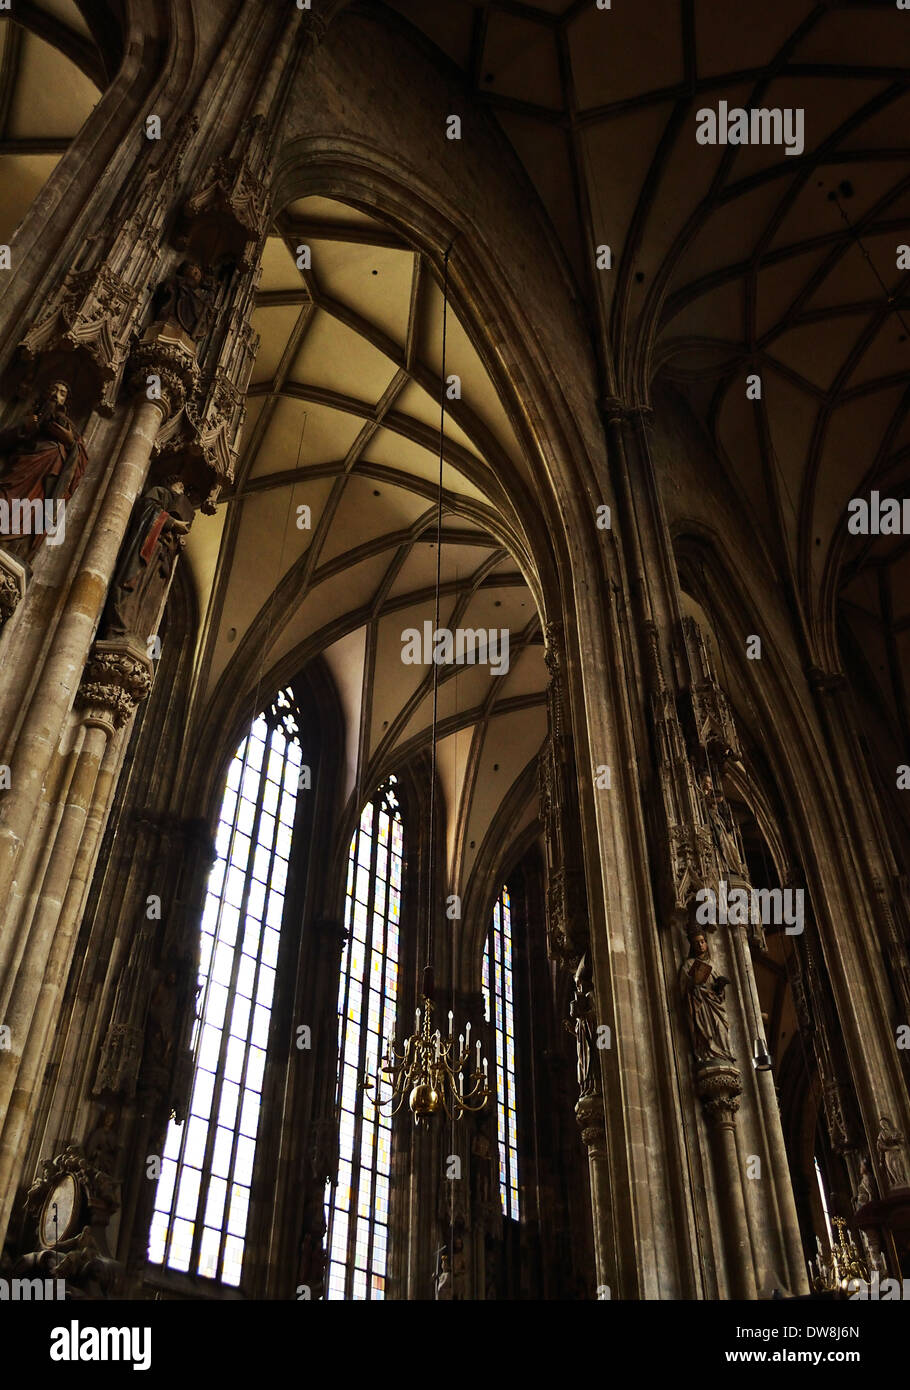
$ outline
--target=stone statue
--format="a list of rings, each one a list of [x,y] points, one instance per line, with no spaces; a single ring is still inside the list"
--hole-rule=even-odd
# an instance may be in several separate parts
[[[565,1024],[567,1030],[575,1033],[577,1053],[577,1078],[580,1098],[593,1094],[598,1090],[594,1064],[595,1028],[596,1009],[587,954],[583,954],[575,973],[575,994],[569,1006],[570,1017]]]
[[[175,324],[194,343],[198,343],[207,333],[212,321],[214,294],[212,287],[207,281],[202,267],[195,260],[187,259],[180,264],[175,273],[164,280],[156,289],[153,301],[156,322]]]
[[[85,1225],[78,1235],[58,1243],[53,1253],[59,1257],[53,1271],[55,1277],[66,1280],[68,1297],[105,1298],[109,1296],[119,1271],[119,1266],[99,1245],[90,1226]]]
[[[435,1296],[437,1301],[451,1301],[453,1297],[453,1289],[451,1273],[449,1266],[449,1259],[447,1251],[443,1250],[440,1255],[440,1266],[435,1281]]]
[[[99,1122],[86,1139],[84,1147],[87,1163],[100,1172],[109,1176],[113,1174],[118,1142],[116,1127],[117,1116],[115,1110],[109,1108],[104,1111]]]
[[[136,505],[122,548],[102,619],[101,629],[105,638],[133,635],[144,646],[157,630],[161,610],[174,568],[194,516],[193,507],[184,494],[182,482],[175,480],[166,486],[149,488]]]
[[[863,1155],[860,1161],[858,1180],[854,1205],[856,1210],[874,1200],[875,1194],[873,1167],[867,1155]]]
[[[695,1057],[700,1062],[733,1061],[723,992],[728,981],[715,972],[711,963],[707,939],[704,933],[698,932],[692,937],[689,955],[680,967],[679,980]]]
[[[43,1160],[41,1164],[41,1173],[37,1174],[26,1196],[26,1211],[32,1216],[36,1216],[41,1207],[55,1172],[55,1167],[52,1160]]]
[[[88,460],[82,438],[75,429],[66,410],[69,386],[60,380],[52,382],[34,401],[30,412],[18,426],[0,431],[0,522],[9,540],[3,539],[4,548],[22,562],[30,562],[40,547],[50,524],[55,531],[59,523],[59,504],[70,500],[84,474]],[[40,507],[40,519],[35,515]]]
[[[707,774],[702,778],[702,784],[708,823],[718,857],[721,872],[728,871],[738,875],[743,873],[744,867],[736,838],[732,817],[725,800],[717,795],[711,776]]]
[[[909,1186],[904,1155],[904,1144],[903,1135],[895,1129],[889,1117],[882,1114],[880,1118],[880,1130],[876,1142],[880,1166],[886,1179],[886,1186],[891,1189]]]
[[[178,973],[172,968],[159,978],[151,994],[148,1012],[148,1054],[157,1067],[167,1067],[173,1052],[175,1043],[174,1033],[177,1005],[176,985]]]
[[[479,1208],[485,1210],[491,1200],[492,1148],[491,1142],[486,1132],[479,1128],[472,1139],[471,1148],[475,1200]]]

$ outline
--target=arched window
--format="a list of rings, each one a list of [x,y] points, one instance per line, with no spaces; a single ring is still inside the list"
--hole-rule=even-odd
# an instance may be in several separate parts
[[[282,690],[269,709],[258,716],[236,752],[228,772],[202,922],[197,1015],[192,1040],[195,1062],[192,1095],[186,1124],[169,1124],[150,1233],[149,1261],[235,1285],[240,1283],[271,1011],[301,761],[299,717],[293,691]]]
[[[501,1200],[504,1214],[516,1220],[520,1218],[518,1188],[517,1098],[516,1083],[513,1002],[512,915],[510,894],[507,886],[503,884],[494,906],[491,927],[485,946],[482,978],[486,1017],[494,1030],[496,1053],[496,1098]]]
[[[391,1147],[391,1120],[387,1113],[376,1110],[361,1088],[366,1070],[375,1073],[381,1040],[395,1033],[398,984],[399,927],[402,877],[403,827],[394,775],[380,788],[364,808],[349,850],[345,928],[348,934],[343,953],[338,1001],[340,1064],[339,1089],[340,1123],[340,1156],[337,1186],[327,1188],[328,1226],[327,1236],[328,1264],[326,1295],[328,1299],[383,1299],[387,1265]]]

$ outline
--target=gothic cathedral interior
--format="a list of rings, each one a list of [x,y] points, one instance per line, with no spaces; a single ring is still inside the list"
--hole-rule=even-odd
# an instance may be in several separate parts
[[[5,1292],[42,1279],[71,1303],[210,1301],[804,1301],[910,1279],[910,95],[910,2],[855,0],[5,0],[0,12],[0,1278]]]

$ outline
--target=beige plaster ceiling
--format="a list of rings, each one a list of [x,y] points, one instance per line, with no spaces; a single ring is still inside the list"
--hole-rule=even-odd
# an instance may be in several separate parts
[[[72,0],[55,0],[41,5],[32,4],[27,8],[37,12],[36,21],[46,38],[11,21],[11,17],[0,17],[0,190],[0,243],[8,243],[16,227],[100,96],[99,86],[53,41],[66,34],[77,49],[87,52],[93,49],[85,22]]]
[[[432,719],[432,666],[403,664],[402,633],[434,619],[443,293],[428,262],[379,222],[336,201],[313,197],[295,201],[278,218],[265,250],[254,324],[261,338],[253,373],[236,483],[212,518],[198,517],[186,548],[208,624],[199,654],[200,677],[209,701],[239,669],[250,686],[280,663],[290,670],[321,654],[335,681],[345,716],[345,797],[349,810],[384,776],[428,749]],[[509,670],[500,676],[481,664],[441,668],[438,700],[440,781],[446,806],[449,865],[454,891],[464,891],[484,838],[511,788],[537,754],[545,732],[545,667],[537,605],[506,538],[522,533],[500,485],[501,461],[524,467],[509,420],[467,335],[450,306],[447,323],[446,376],[459,375],[462,398],[447,401],[443,471],[444,500],[440,626],[509,630]],[[297,246],[310,247],[311,268],[297,269]],[[298,507],[310,507],[310,528],[298,527]]]

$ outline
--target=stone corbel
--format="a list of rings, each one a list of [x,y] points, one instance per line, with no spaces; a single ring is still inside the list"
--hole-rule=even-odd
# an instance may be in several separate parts
[[[83,722],[88,726],[100,727],[112,734],[125,726],[151,690],[153,663],[144,650],[128,638],[94,642],[76,698],[76,706],[84,711]]]
[[[199,379],[199,369],[193,344],[169,325],[157,323],[150,326],[133,350],[130,361],[130,386],[135,392],[159,403],[165,418],[175,416],[195,390]],[[153,386],[158,394],[148,395]]]
[[[696,1090],[701,1102],[707,1120],[712,1127],[733,1130],[742,1088],[741,1074],[735,1065],[723,1063],[715,1064],[706,1063],[698,1065],[696,1072]]]

